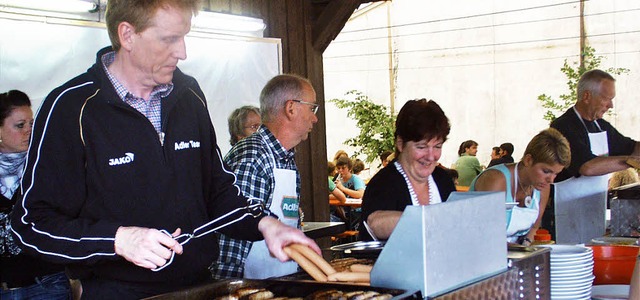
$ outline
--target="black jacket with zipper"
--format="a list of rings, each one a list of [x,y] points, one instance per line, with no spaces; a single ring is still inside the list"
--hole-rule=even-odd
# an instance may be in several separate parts
[[[184,246],[184,253],[176,256],[172,264],[158,272],[138,267],[115,254],[114,241],[116,230],[121,226],[134,226],[162,229],[172,232],[178,227],[187,233],[215,218],[236,208],[245,206],[247,201],[235,184],[235,176],[225,168],[206,106],[205,97],[196,80],[177,69],[173,77],[174,90],[162,101],[161,117],[164,145],[148,119],[120,99],[106,74],[100,58],[112,48],[108,47],[98,52],[96,63],[86,72],[52,91],[44,101],[36,117],[22,185],[23,199],[16,204],[12,220],[14,234],[24,250],[53,262],[67,264],[73,274],[92,274],[100,278],[130,282],[167,283],[183,286],[199,281],[220,252],[214,234],[192,240]],[[257,240],[263,238],[256,228],[260,218],[248,217],[220,232],[240,239]]]

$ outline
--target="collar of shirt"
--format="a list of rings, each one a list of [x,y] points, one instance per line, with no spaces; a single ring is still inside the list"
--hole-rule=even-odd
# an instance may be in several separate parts
[[[115,58],[115,50],[110,52],[106,53],[101,57],[102,64],[105,71],[110,81],[114,87],[119,97],[126,103],[131,104],[130,102],[140,98],[132,94],[109,72],[108,67],[114,62]],[[154,87],[150,95],[150,100],[160,99],[169,95],[173,89],[173,83],[163,84]]]
[[[275,160],[278,165],[281,161],[285,164],[280,166],[276,165],[277,168],[284,167],[290,167],[294,161],[295,149],[288,150],[282,146],[282,145],[273,134],[265,125],[261,125],[256,134],[260,135],[265,143],[269,144],[274,155]]]

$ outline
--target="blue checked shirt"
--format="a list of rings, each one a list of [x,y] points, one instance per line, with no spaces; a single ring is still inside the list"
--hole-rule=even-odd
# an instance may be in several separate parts
[[[297,196],[300,197],[300,177],[294,159],[294,150],[287,151],[267,128],[263,124],[256,133],[238,142],[225,157],[225,161],[234,172],[237,178],[236,182],[245,196],[259,199],[266,202],[266,207],[269,208],[271,204],[275,185],[274,168],[285,169],[296,171],[296,188]],[[219,233],[220,255],[217,261],[213,263],[210,269],[215,279],[232,278],[243,278],[244,264],[251,246],[251,242],[242,240],[236,240]]]
[[[108,66],[112,64],[115,58],[115,52],[108,52],[101,57],[102,64],[108,77],[120,98],[129,105],[145,116],[151,122],[159,136],[160,141],[162,144],[164,139],[163,137],[161,125],[161,99],[169,95],[173,88],[173,84],[162,84],[153,88],[148,101],[140,97],[137,97],[130,93],[108,70]]]

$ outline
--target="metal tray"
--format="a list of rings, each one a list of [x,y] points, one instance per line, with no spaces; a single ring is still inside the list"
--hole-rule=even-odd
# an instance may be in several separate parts
[[[232,293],[241,288],[249,287],[252,288],[264,288],[274,293],[276,297],[300,297],[304,298],[318,291],[334,289],[347,292],[350,291],[376,291],[380,293],[387,293],[393,295],[393,299],[422,299],[420,291],[407,291],[403,290],[373,287],[360,285],[333,283],[325,283],[309,281],[260,280],[238,279],[228,279],[188,289],[147,298],[147,300],[189,299],[193,299],[197,300],[201,299],[212,300]]]
[[[359,241],[350,243],[338,245],[330,247],[330,251],[338,252],[342,254],[342,256],[350,257],[371,258],[376,258],[380,253],[384,247],[385,242],[381,241]]]

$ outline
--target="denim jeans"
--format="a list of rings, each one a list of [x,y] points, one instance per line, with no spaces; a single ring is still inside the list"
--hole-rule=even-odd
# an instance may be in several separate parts
[[[36,279],[37,283],[30,286],[7,290],[0,290],[0,300],[20,300],[24,299],[37,300],[64,300],[71,299],[70,286],[68,278],[64,272],[57,273],[40,277]]]

